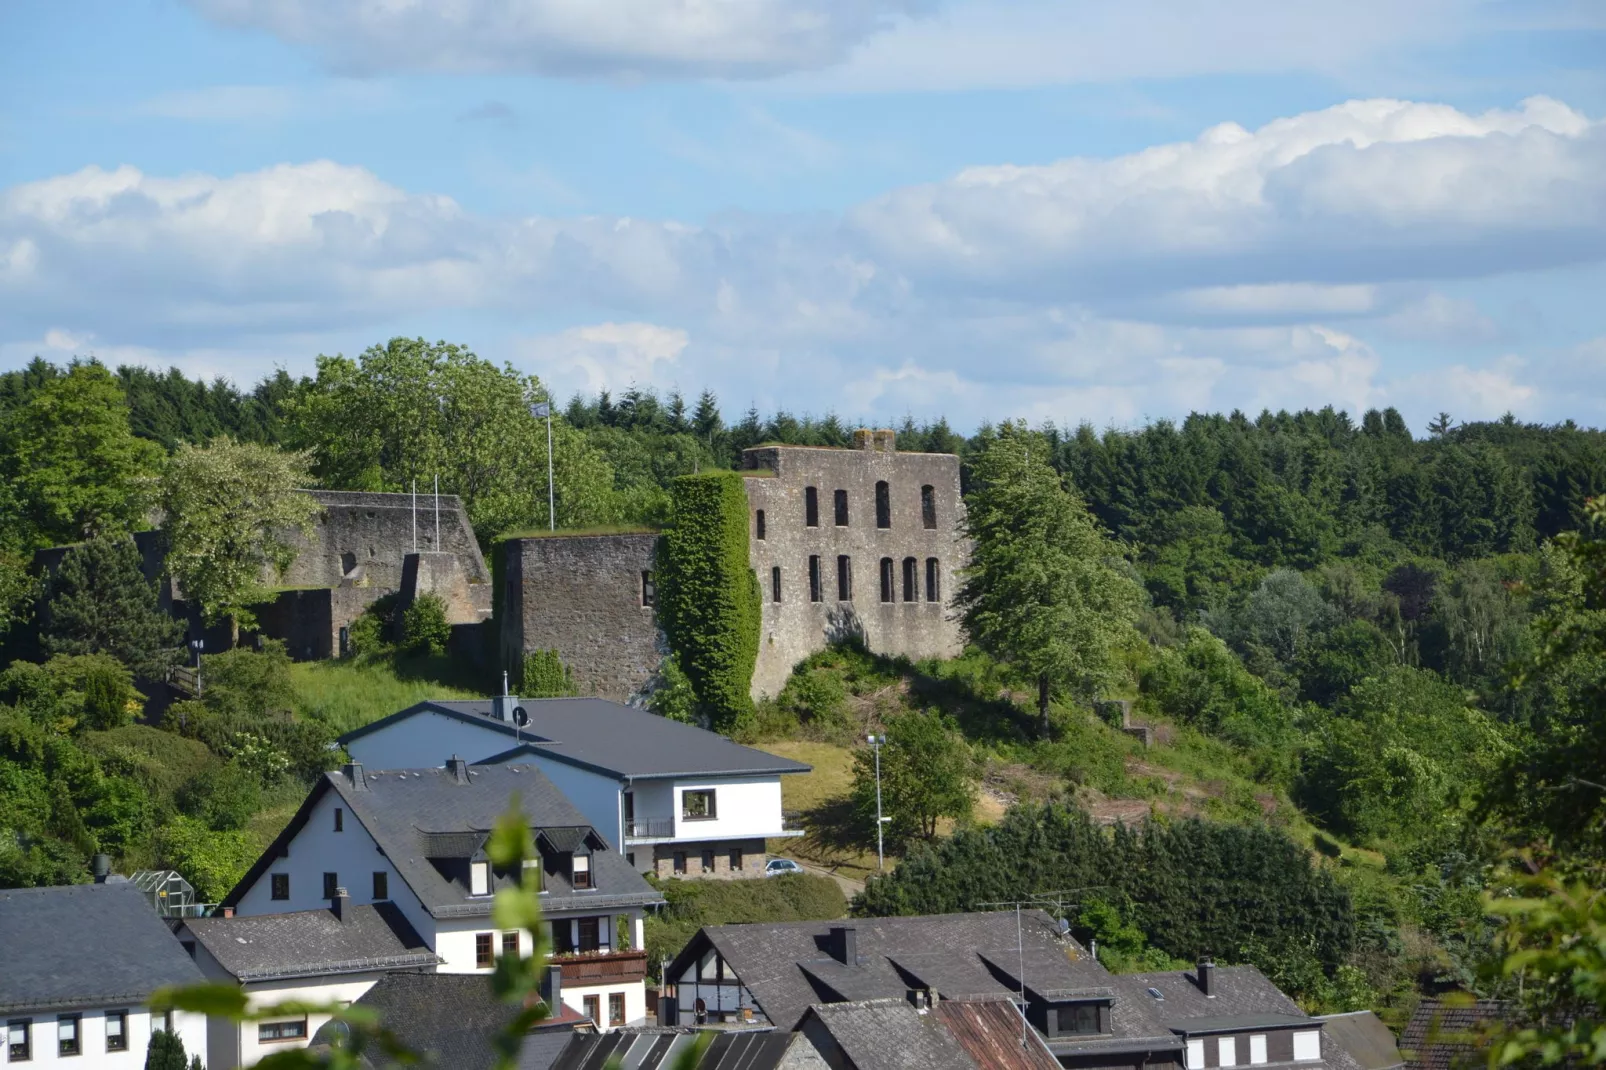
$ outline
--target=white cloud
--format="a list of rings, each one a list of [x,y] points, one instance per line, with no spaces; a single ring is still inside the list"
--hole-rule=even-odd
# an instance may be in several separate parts
[[[365,72],[396,70],[465,73],[509,72],[590,77],[671,77],[756,78],[838,64],[859,42],[889,27],[892,16],[915,9],[917,0],[416,0],[190,0],[201,13],[223,24],[262,29],[286,41],[315,48],[335,68]]]
[[[661,389],[675,385],[680,358],[690,339],[686,330],[643,322],[614,323],[607,322],[525,339],[516,345],[519,363],[539,373],[558,395],[582,391],[590,394],[603,390],[618,392],[633,385]]]

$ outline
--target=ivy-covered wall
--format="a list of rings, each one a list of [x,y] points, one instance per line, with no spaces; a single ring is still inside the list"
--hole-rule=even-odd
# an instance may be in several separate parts
[[[748,503],[742,477],[735,472],[715,471],[680,477],[672,483],[672,522],[659,543],[658,620],[701,708],[717,731],[732,732],[752,715],[750,691],[760,638],[759,588],[749,563]]]

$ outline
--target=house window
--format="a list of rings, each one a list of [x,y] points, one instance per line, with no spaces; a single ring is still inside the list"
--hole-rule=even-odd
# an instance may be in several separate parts
[[[520,934],[516,931],[502,933],[502,956],[517,958],[520,953]]]
[[[706,849],[702,851],[702,871],[705,873],[711,873],[715,871],[716,867],[715,859],[716,853],[713,849]]]
[[[481,896],[489,894],[489,863],[485,861],[473,861],[470,865],[470,895]]]
[[[924,485],[921,489],[922,524],[925,529],[935,529],[937,526],[936,507],[934,487],[930,485]]]
[[[1256,1034],[1249,1037],[1249,1060],[1251,1065],[1261,1065],[1267,1063],[1267,1037],[1263,1034]]]
[[[574,854],[572,868],[572,887],[576,889],[589,889],[593,887],[590,856],[583,854]]]
[[[1185,1070],[1205,1070],[1204,1039],[1187,1039],[1185,1057]]]
[[[323,898],[328,899],[333,899],[337,896],[338,890],[338,874],[333,872],[325,872],[323,875]]]
[[[623,1026],[625,1022],[625,993],[610,993],[608,997],[609,1015],[609,1027]]]
[[[938,558],[927,558],[926,563],[926,602],[935,603],[940,602],[940,576]]]
[[[81,1021],[79,1015],[75,1014],[58,1016],[58,1057],[76,1056],[81,1054],[80,1033]]]
[[[1093,1003],[1081,1003],[1068,1006],[1059,1007],[1056,1012],[1056,1025],[1059,1035],[1075,1035],[1096,1034],[1100,1032],[1099,1015],[1099,1007]]]
[[[334,814],[334,831],[339,832],[343,831],[343,819],[344,813],[343,808],[335,808],[333,812]]]
[[[601,943],[600,937],[601,933],[600,919],[596,917],[584,917],[577,919],[578,941],[578,951],[583,954],[596,952],[600,949]]]
[[[890,490],[887,481],[878,481],[875,487],[876,527],[882,529],[891,528]]]
[[[127,1011],[108,1011],[105,1015],[105,1043],[107,1052],[115,1052],[126,1051],[128,1047],[127,1022]]]
[[[284,1021],[259,1023],[257,1029],[259,1042],[274,1042],[303,1039],[307,1038],[307,1018]]]
[[[837,575],[838,601],[852,601],[852,593],[851,558],[847,555],[839,555],[837,561]]]
[[[643,570],[641,574],[641,606],[648,608],[656,607],[656,587],[653,573],[649,570]]]
[[[288,900],[290,896],[289,874],[275,873],[270,876],[271,899],[277,901]]]
[[[673,872],[678,875],[684,875],[687,871],[687,853],[683,851],[674,852],[673,861]]]
[[[600,1027],[601,1023],[600,1016],[600,997],[596,995],[585,995],[582,1000],[585,1015],[596,1025]]]
[[[820,560],[819,555],[810,555],[808,568],[809,576],[810,601],[817,603],[823,600],[822,590]]]
[[[834,510],[835,516],[834,521],[836,526],[844,527],[849,525],[848,495],[846,489],[837,489],[834,493]]]
[[[551,933],[552,953],[558,955],[574,953],[575,948],[571,920],[565,919],[551,924]]]
[[[150,1015],[152,1033],[159,1031],[173,1032],[173,1026],[172,1011],[170,1010],[152,1011]]]
[[[377,871],[372,873],[372,898],[376,901],[388,900],[388,873],[384,871]]]
[[[1237,1066],[1237,1055],[1236,1038],[1229,1036],[1218,1037],[1218,1066],[1224,1068]]]
[[[729,852],[729,866],[731,871],[739,873],[744,869],[744,852],[739,848],[732,848]]]
[[[715,791],[711,789],[689,790],[682,793],[683,819],[692,820],[713,819],[717,817],[716,798]]]
[[[1321,1060],[1320,1041],[1320,1033],[1317,1029],[1307,1031],[1297,1031],[1293,1033],[1293,1057],[1295,1062],[1316,1061]]]
[[[533,859],[525,859],[522,864],[523,884],[528,888],[532,883],[537,892],[546,892],[545,877],[545,869],[542,858],[538,857]]]
[[[14,1019],[7,1022],[7,1049],[8,1061],[27,1061],[31,1059],[31,1019]]]
[[[476,933],[475,938],[475,959],[477,968],[487,969],[494,967],[493,944],[493,933]]]
[[[882,558],[880,562],[880,600],[885,603],[889,603],[895,601],[895,571],[893,559],[889,558]]]
[[[773,566],[771,570],[771,594],[773,603],[780,603],[782,600],[782,575],[780,566]]]
[[[909,556],[903,560],[902,569],[903,601],[907,603],[919,601],[919,587],[918,564],[915,558]]]
[[[761,509],[756,511],[755,518],[755,535],[757,540],[762,541],[766,539],[766,528],[765,511]]]
[[[818,527],[818,495],[817,488],[810,486],[805,488],[805,524],[809,527]]]

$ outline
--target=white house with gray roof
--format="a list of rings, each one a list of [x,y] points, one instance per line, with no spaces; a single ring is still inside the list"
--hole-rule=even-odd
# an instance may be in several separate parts
[[[519,763],[541,769],[638,871],[670,876],[761,876],[767,857],[766,841],[802,835],[782,813],[781,776],[809,771],[810,766],[735,743],[719,734],[601,698],[526,699],[504,696],[480,701],[425,701],[344,735],[339,742],[365,766],[394,768],[432,765],[448,754],[460,754],[479,766]]]
[[[202,983],[205,978],[139,889],[127,882],[39,888],[0,890],[0,1015],[6,1064],[79,1070],[138,1070],[143,1066],[153,1031],[176,1032],[188,1052],[206,1058],[206,1016],[186,1011],[152,1011],[149,999],[158,988]]]
[[[519,875],[500,871],[488,859],[485,846],[498,819],[518,797],[538,850],[544,924],[563,976],[562,1001],[606,1029],[646,1019],[643,911],[664,901],[538,768],[522,762],[476,767],[457,757],[433,768],[369,770],[357,762],[321,777],[286,828],[220,905],[243,917],[327,910],[346,892],[351,905],[390,904],[440,960],[440,972],[489,973],[500,955],[532,953],[527,934],[497,930],[490,917],[495,893],[519,880]]]

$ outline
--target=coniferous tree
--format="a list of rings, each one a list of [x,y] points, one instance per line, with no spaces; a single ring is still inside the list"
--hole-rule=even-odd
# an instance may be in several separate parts
[[[166,663],[166,653],[182,643],[183,625],[158,610],[155,590],[142,573],[139,552],[133,540],[126,536],[101,536],[70,549],[48,585],[42,643],[47,652],[71,654],[109,653],[142,675],[157,676]]]
[[[166,1030],[156,1030],[152,1032],[143,1070],[189,1070],[189,1063],[182,1040],[176,1033]]]

